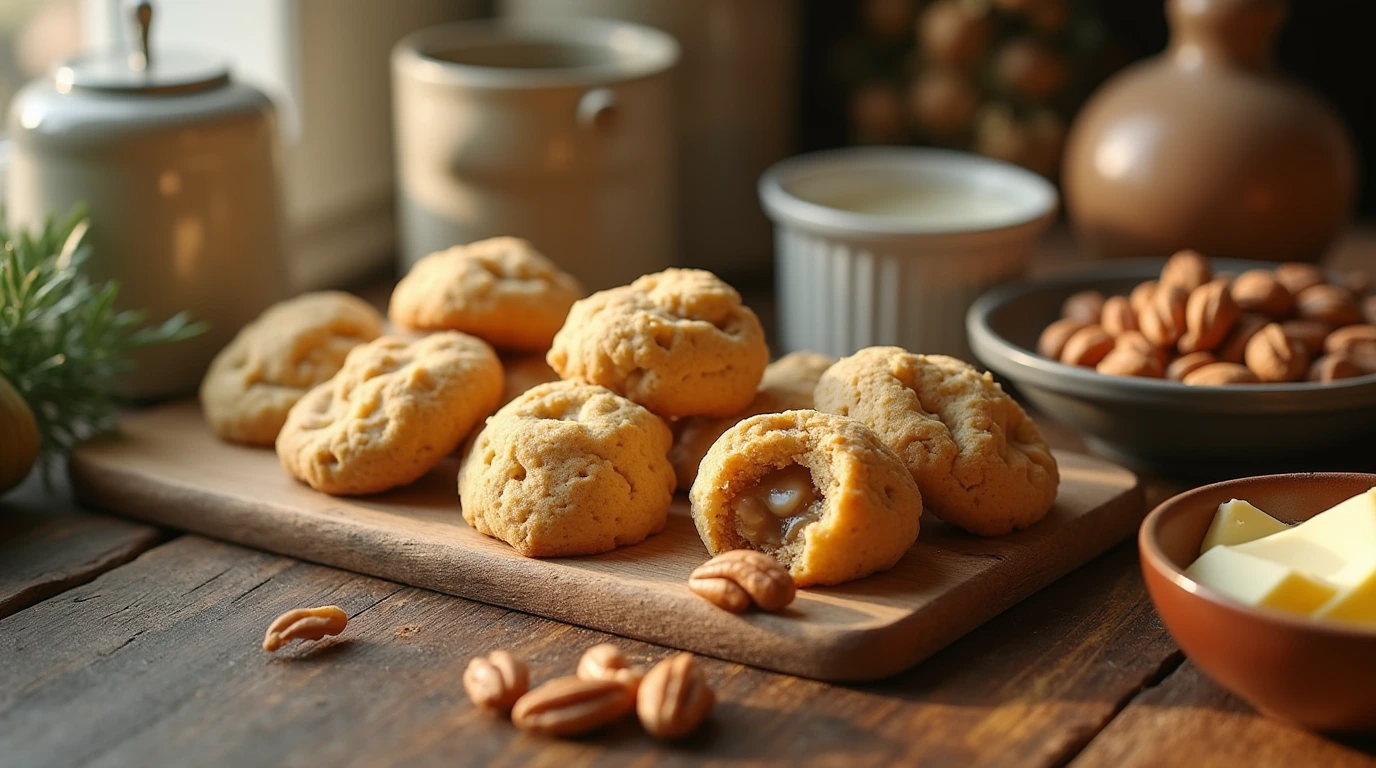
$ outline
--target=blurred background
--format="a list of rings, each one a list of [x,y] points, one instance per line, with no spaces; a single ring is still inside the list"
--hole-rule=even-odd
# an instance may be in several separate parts
[[[220,51],[232,59],[236,74],[268,93],[278,105],[283,144],[284,207],[292,283],[299,288],[344,282],[390,268],[396,241],[389,51],[405,33],[441,22],[501,13],[601,13],[670,26],[690,7],[702,28],[669,30],[689,39],[680,76],[741,80],[741,93],[764,82],[785,83],[787,91],[754,105],[753,126],[717,126],[757,143],[716,161],[740,166],[750,179],[771,162],[798,151],[865,143],[927,144],[962,148],[1015,162],[1055,179],[1067,129],[1087,95],[1108,75],[1164,47],[1167,33],[1162,0],[730,0],[726,2],[686,0],[539,0],[502,2],[479,0],[162,0],[156,35],[166,45]],[[1317,90],[1335,106],[1356,140],[1362,167],[1358,215],[1376,214],[1376,100],[1370,96],[1376,4],[1368,0],[1306,0],[1292,3],[1277,48],[1279,68]],[[124,45],[127,32],[121,0],[0,0],[0,99],[7,103],[22,84],[83,49]],[[745,281],[769,271],[768,231],[751,186],[726,194],[725,206],[750,208],[751,234],[732,236],[752,253],[710,265]],[[690,146],[679,155],[710,184],[710,162],[694,163]],[[713,73],[695,46],[712,46],[719,71]],[[703,231],[685,210],[684,232]]]

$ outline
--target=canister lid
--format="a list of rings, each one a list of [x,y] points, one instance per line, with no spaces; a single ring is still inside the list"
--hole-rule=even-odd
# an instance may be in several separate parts
[[[209,89],[227,85],[230,79],[228,66],[223,62],[194,52],[182,51],[159,52],[155,57],[151,51],[149,41],[152,16],[151,3],[141,2],[134,6],[134,25],[139,44],[137,49],[127,53],[117,52],[92,53],[69,59],[58,67],[54,75],[58,90],[64,92],[74,89],[84,89],[113,92],[184,93]]]

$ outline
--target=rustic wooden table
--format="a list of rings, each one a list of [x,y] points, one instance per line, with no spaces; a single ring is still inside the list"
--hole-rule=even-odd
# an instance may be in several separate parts
[[[705,664],[720,702],[704,731],[682,744],[655,743],[629,723],[587,739],[561,742],[527,735],[469,705],[460,683],[469,657],[504,647],[529,659],[536,679],[571,671],[585,646],[612,639],[639,662],[658,660],[670,650],[477,603],[82,510],[61,487],[53,497],[33,478],[0,502],[0,767],[40,766],[327,765],[668,765],[706,763],[869,765],[1158,766],[1205,765],[1376,766],[1376,737],[1335,740],[1268,721],[1203,677],[1166,635],[1143,589],[1133,543],[1126,542],[897,678],[874,685],[835,686],[711,660]],[[352,616],[346,636],[269,656],[258,647],[267,622],[290,607],[337,603]],[[1338,263],[1376,265],[1376,238],[1366,235],[1345,241]],[[1063,240],[1053,238],[1037,267],[1052,270],[1069,259]],[[1149,477],[1148,505],[1185,488],[1184,484]],[[1050,439],[1060,447],[1077,447],[1076,436],[1049,425]]]

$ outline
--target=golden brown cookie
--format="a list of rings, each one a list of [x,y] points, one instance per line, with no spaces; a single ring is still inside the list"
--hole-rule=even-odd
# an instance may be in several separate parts
[[[525,355],[523,356],[508,356],[501,358],[505,376],[501,404],[504,405],[539,384],[560,381],[559,375],[550,368],[543,356]]]
[[[283,468],[317,490],[336,495],[372,494],[415,481],[451,452],[478,423],[496,407],[502,391],[502,368],[494,351],[480,339],[457,332],[440,332],[416,340],[387,336],[352,350],[337,376],[307,393],[292,409],[275,443]]]
[[[1047,515],[1054,501],[1059,480],[1057,464],[1034,422],[988,373],[981,374],[963,361],[944,356],[912,354],[898,347],[870,347],[838,362],[823,375],[814,394],[818,409],[857,418],[874,430],[905,462],[921,490],[931,513],[972,533],[987,536],[1001,535],[1032,525]]]
[[[451,248],[422,258],[397,285],[390,300],[389,317],[400,329],[418,331],[457,330],[480,337],[498,348],[545,352],[574,302],[584,294],[578,281],[535,250],[527,241],[509,237],[499,237]]]
[[[460,471],[458,485],[464,519],[480,533],[505,541],[525,557],[590,555],[639,542],[664,528],[674,488],[674,475],[666,455],[672,436],[663,421],[642,407],[602,387],[560,381],[533,387],[497,412],[478,435]]]
[[[675,442],[669,456],[674,466],[679,490],[688,490],[696,477],[700,462],[712,445],[727,429],[749,416],[801,409],[811,409],[813,405],[813,391],[820,376],[836,359],[827,355],[811,352],[795,352],[767,365],[755,397],[744,411],[727,417],[711,417],[699,416],[683,419],[675,425]]]
[[[895,566],[918,536],[923,497],[900,458],[869,429],[856,420],[807,410],[752,416],[727,430],[706,454],[690,493],[693,518],[705,546],[714,555],[735,549],[756,549],[772,555],[788,568],[798,587],[839,584]]]
[[[728,416],[745,408],[753,398],[770,355],[756,314],[742,304],[738,292],[709,272],[700,270],[672,269],[641,277],[630,285],[599,292],[575,304],[548,354],[547,361],[563,378],[606,387],[669,419],[697,415]]]
[[[223,439],[253,445],[272,446],[292,406],[312,388],[336,374],[351,349],[381,336],[384,319],[371,305],[348,293],[328,291],[307,294],[276,304],[245,326],[212,362],[202,382],[199,395],[204,415],[213,431]]]

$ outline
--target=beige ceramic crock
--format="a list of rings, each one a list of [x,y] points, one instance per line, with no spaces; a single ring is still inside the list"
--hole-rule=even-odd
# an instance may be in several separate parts
[[[65,215],[80,203],[89,209],[92,256],[87,265],[93,279],[119,281],[122,308],[144,310],[155,323],[183,310],[209,325],[206,333],[192,340],[136,353],[137,369],[119,383],[124,394],[143,401],[193,392],[214,354],[245,324],[285,293],[277,163],[277,131],[273,105],[260,91],[232,79],[225,65],[194,51],[164,51],[150,57],[147,46],[148,5],[143,3],[144,50],[88,54],[64,63],[51,76],[29,83],[13,100],[7,125],[13,146],[7,184],[7,209],[11,225],[22,228],[40,227],[45,217]]]
[[[671,33],[681,44],[683,59],[674,74],[679,166],[679,246],[682,263],[744,280],[770,271],[771,229],[755,198],[755,181],[769,166],[789,156],[793,141],[801,7],[798,0],[501,0],[497,5],[500,14],[524,18],[587,17],[618,19],[646,25]]]
[[[393,65],[401,265],[403,272],[426,253],[499,234],[524,237],[594,290],[625,283],[641,275],[675,263],[675,196],[674,129],[668,73],[678,59],[678,43],[662,32],[634,24],[586,19],[524,19],[466,22],[425,29],[402,40],[394,50]]]

